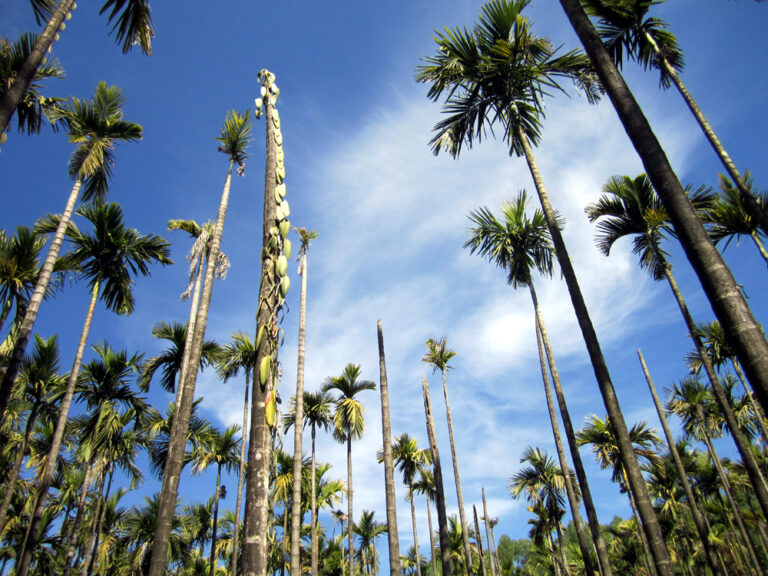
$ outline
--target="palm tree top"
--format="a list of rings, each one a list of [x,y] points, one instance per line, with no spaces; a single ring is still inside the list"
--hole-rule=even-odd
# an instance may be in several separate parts
[[[364,410],[362,405],[356,397],[361,392],[367,390],[375,390],[376,386],[374,382],[367,380],[360,380],[361,366],[349,362],[339,376],[326,378],[322,388],[323,392],[337,391],[338,395],[335,401],[336,407],[334,418],[335,425],[333,434],[337,441],[355,440],[363,436],[365,428]]]
[[[244,172],[245,161],[248,156],[246,151],[251,139],[251,133],[252,123],[249,116],[249,110],[239,114],[236,110],[231,110],[228,114],[222,127],[220,135],[215,138],[220,142],[218,150],[228,155],[231,162],[238,165],[238,172],[241,176]]]
[[[712,203],[704,212],[704,221],[710,224],[709,233],[715,243],[726,240],[724,247],[728,246],[732,239],[744,235],[764,236],[760,227],[759,222],[750,215],[744,204],[739,190],[728,177],[719,174],[719,182],[720,194],[715,196]],[[763,211],[768,211],[768,190],[759,191],[753,189],[753,181],[750,171],[745,171],[745,184]]]
[[[433,372],[439,370],[444,373],[453,368],[447,363],[456,355],[456,351],[450,350],[447,346],[447,338],[443,337],[439,341],[431,338],[425,342],[428,352],[422,357],[422,361],[429,364],[433,367]]]
[[[312,239],[316,239],[318,235],[317,231],[313,230],[308,230],[302,227],[292,227],[296,231],[300,238],[301,244],[298,255],[299,260],[307,251],[310,245]]]

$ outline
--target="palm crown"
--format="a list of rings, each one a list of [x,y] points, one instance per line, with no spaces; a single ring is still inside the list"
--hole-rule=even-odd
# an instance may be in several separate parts
[[[436,340],[431,338],[426,341],[428,352],[423,356],[422,361],[429,364],[433,367],[433,372],[439,369],[444,373],[452,367],[447,364],[457,353],[447,347],[447,339],[444,337],[439,340]]]
[[[334,415],[334,421],[335,425],[333,434],[337,441],[343,442],[349,439],[355,440],[361,438],[365,429],[364,408],[357,398],[358,393],[367,390],[375,390],[375,383],[367,380],[359,380],[361,369],[360,365],[349,363],[339,377],[327,377],[322,389],[325,393],[333,390],[337,391],[336,408]]]

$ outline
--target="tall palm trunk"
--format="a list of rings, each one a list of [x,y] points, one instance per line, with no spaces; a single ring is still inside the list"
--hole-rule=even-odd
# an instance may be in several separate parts
[[[346,430],[347,440],[347,467],[348,477],[347,496],[348,510],[347,533],[348,539],[349,569],[349,575],[354,576],[354,542],[353,537],[354,533],[353,508],[353,486],[352,463],[352,445],[351,430]]]
[[[311,433],[312,450],[311,459],[311,575],[318,574],[318,543],[317,526],[318,522],[317,515],[316,482],[316,428],[313,423]]]
[[[733,181],[739,189],[741,198],[749,214],[759,225],[765,234],[768,234],[768,214],[762,210],[747,186],[745,181],[704,115],[680,78],[676,70],[664,55],[651,35],[646,31],[644,37],[654,51],[657,61],[672,80],[724,167]],[[764,250],[760,249],[765,259]],[[758,241],[758,248],[762,248]]]
[[[764,410],[768,410],[768,343],[760,325],[754,318],[736,282],[700,221],[642,111],[610,58],[593,26],[586,15],[578,0],[559,0],[584,47],[630,138],[643,163],[645,170],[671,218],[677,236],[700,281],[718,319],[736,352]]]
[[[430,545],[430,559],[432,570],[432,575],[437,576],[437,568],[435,554],[434,535],[433,528],[430,505],[430,499],[427,493],[426,498],[427,513]]]
[[[387,534],[389,548],[390,568],[390,576],[401,576],[400,554],[397,524],[396,501],[394,482],[394,470],[391,441],[390,410],[382,325],[380,319],[377,324],[380,376],[380,384],[382,423],[383,456],[384,468],[387,523],[388,527]],[[431,529],[431,517],[430,520],[430,537],[432,540]],[[313,576],[317,573],[313,568]]]
[[[238,478],[238,490],[236,500],[236,504],[235,519],[233,533],[233,544],[231,576],[237,576],[237,568],[239,553],[239,528],[241,513],[242,498],[244,479],[246,464],[246,441],[248,430],[249,397],[250,377],[250,372],[247,368],[245,371],[245,394],[243,412],[243,419],[240,462]]]
[[[149,576],[165,576],[167,567],[170,536],[177,502],[179,481],[183,463],[198,371],[194,368],[186,371],[183,383],[182,397],[178,412],[175,414],[170,434],[168,453],[159,502],[157,524],[150,562]],[[229,198],[234,161],[230,160],[222,194],[205,274],[200,302],[189,359],[188,366],[199,367],[210,305],[216,264]]]
[[[687,327],[708,377],[715,397],[739,452],[758,501],[763,511],[764,516],[768,519],[768,485],[755,459],[750,446],[744,436],[733,411],[729,400],[725,393],[715,372],[711,358],[704,347],[694,322],[671,271],[671,267],[667,265],[665,269],[665,275],[673,292]]]
[[[59,30],[66,16],[73,7],[75,0],[61,0],[57,6],[42,33],[38,38],[32,50],[18,71],[10,87],[0,101],[0,135],[6,132],[13,115],[28,89],[38,69],[41,65]]]
[[[95,465],[95,457],[92,457],[87,465],[79,496],[77,510],[73,524],[71,535],[66,547],[66,557],[63,575],[68,576],[71,574],[74,558],[78,545],[78,536],[83,517],[85,513],[88,491],[91,483]]]
[[[482,534],[480,530],[476,508],[473,504],[473,511],[474,521],[476,536],[476,542],[478,550],[480,569],[482,576],[487,576],[483,549],[482,542]]]
[[[517,130],[519,139],[522,143],[527,163],[531,172],[552,239],[557,259],[566,282],[572,303],[590,358],[604,404],[616,436],[620,454],[629,478],[629,486],[634,494],[643,523],[659,576],[673,576],[669,554],[638,463],[624,418],[593,326],[561,234],[558,223],[533,155],[529,142],[522,128],[518,126]]]
[[[768,442],[768,428],[766,424],[765,412],[763,410],[755,401],[751,388],[746,380],[738,362],[734,357],[731,361],[738,378],[742,385],[745,391],[745,393],[754,411],[757,422],[763,436],[765,442]]]
[[[291,576],[300,576],[301,572],[300,553],[301,540],[300,536],[301,520],[302,451],[303,417],[304,373],[305,355],[306,311],[307,271],[307,261],[306,252],[302,256],[299,271],[301,282],[298,346],[297,379],[295,399],[294,443],[293,466],[293,491],[291,517],[291,555],[290,566]]]
[[[439,535],[442,571],[442,576],[451,576],[452,572],[450,554],[450,546],[448,525],[445,504],[445,498],[443,486],[442,471],[434,426],[433,416],[429,394],[428,384],[425,376],[423,376],[423,391],[428,438],[433,464],[433,472],[436,495],[436,506],[438,514]]]
[[[577,478],[581,491],[591,533],[599,563],[601,576],[613,576],[606,544],[604,540],[581,457],[578,447],[574,430],[567,405],[553,352],[536,294],[531,286],[534,309],[552,378],[556,396]]]
[[[541,322],[535,290],[532,281],[529,287],[536,311],[536,316],[535,320],[537,345],[540,362],[540,366],[550,420],[559,461],[568,500],[571,511],[586,574],[594,576],[595,572],[591,555],[591,549],[586,538],[580,513],[578,499],[571,478],[567,458],[563,446],[548,377],[545,355],[542,340],[544,329]]]
[[[56,230],[45,260],[39,274],[32,297],[30,299],[14,345],[12,354],[0,387],[0,421],[4,421],[8,402],[30,338],[39,309],[44,297],[70,221],[79,196],[82,184],[82,179],[78,178],[73,186]],[[63,0],[63,3],[70,2],[74,0]]]
[[[472,576],[473,572],[472,557],[468,533],[468,525],[466,520],[459,468],[457,457],[452,423],[452,419],[446,382],[445,369],[441,370],[448,429],[453,468],[457,495],[459,515],[462,529],[462,535],[465,557],[465,564],[468,576]]]
[[[61,402],[56,426],[43,472],[38,482],[37,490],[36,505],[25,535],[17,571],[17,576],[27,576],[31,563],[35,536],[38,532],[45,508],[48,493],[53,477],[62,443],[70,407],[72,402],[77,381],[99,293],[100,284],[97,280],[91,291],[91,298],[64,396]]]
[[[249,444],[245,510],[246,518],[243,548],[243,576],[266,576],[268,568],[269,550],[268,536],[269,520],[269,472],[272,452],[271,431],[266,419],[266,397],[274,388],[273,375],[270,369],[265,385],[261,385],[260,378],[254,376],[252,386],[251,430]],[[274,196],[276,176],[277,149],[273,119],[273,105],[269,96],[264,101],[266,132],[266,156],[262,247],[267,248],[270,236],[270,230],[276,223],[276,202]],[[277,298],[271,278],[274,273],[271,261],[263,257],[257,316],[257,327],[263,327],[267,334],[271,329],[271,317],[277,306]],[[259,367],[266,356],[272,355],[267,337],[263,337],[258,348],[255,366]]]
[[[494,549],[491,538],[491,532],[484,487],[482,490],[482,496],[484,520],[485,531],[491,570],[492,576],[497,576],[496,565],[494,561]]]
[[[568,564],[568,560],[566,554],[565,555],[564,540],[561,525],[559,521],[556,524],[556,531],[558,539],[558,550],[562,561],[562,565],[565,576],[571,576],[571,572]]]
[[[283,521],[282,534],[281,551],[280,574],[281,576],[285,576],[285,571],[288,543],[290,537],[288,531],[288,526],[289,512],[288,514],[289,504],[288,497],[286,494],[286,498],[283,504]]]
[[[412,483],[409,483],[408,487],[409,491],[408,497],[409,496],[412,518],[413,535],[414,539],[414,545],[418,553],[419,548],[417,527],[415,507],[413,487]],[[421,562],[417,562],[416,564],[417,572],[417,576],[421,576]]]
[[[183,391],[183,383],[185,379],[189,362],[199,306],[201,288],[205,258],[202,252],[198,258],[197,269],[187,326],[184,349],[176,387],[175,406],[175,413],[179,412]]]
[[[83,562],[87,567],[81,575],[84,576],[92,574],[94,569],[96,559],[98,555],[98,549],[100,537],[102,532],[106,509],[106,502],[109,498],[111,493],[111,489],[114,473],[114,464],[110,464],[109,475],[109,479],[107,483],[106,491],[101,499],[103,504],[101,505],[98,521],[91,535],[95,537],[89,550],[86,551],[86,554],[90,553],[90,562]]]
[[[0,506],[0,535],[4,531],[7,514],[10,507],[11,498],[13,495],[27,449],[33,428],[36,421],[39,408],[37,402],[32,408],[26,422],[24,438],[20,447],[12,470],[6,486],[2,504]]]
[[[90,567],[98,531],[100,530],[100,523],[105,502],[104,491],[107,473],[105,463],[102,463],[102,469],[99,475],[97,486],[97,494],[96,505],[93,512],[89,534],[83,554],[81,564],[81,576],[87,576],[89,572]]]
[[[720,576],[721,572],[709,542],[709,530],[692,489],[685,469],[659,398],[642,354],[639,348],[637,352],[660,421],[663,429],[669,450],[675,465],[679,480],[683,487],[692,516],[710,568],[714,576]]]
[[[627,487],[627,476],[624,471],[623,476],[624,480],[620,483],[622,492],[627,492],[631,509],[636,523],[639,527],[638,534],[643,551],[642,558],[646,573],[652,576],[658,572],[654,571],[655,566],[652,561],[653,556],[646,536],[642,528],[642,521],[637,509],[636,501],[631,491]]]
[[[212,530],[211,547],[209,565],[209,572],[210,576],[215,576],[216,553],[217,537],[217,529],[221,479],[221,464],[219,464],[217,470],[216,490],[214,502],[214,510]]]

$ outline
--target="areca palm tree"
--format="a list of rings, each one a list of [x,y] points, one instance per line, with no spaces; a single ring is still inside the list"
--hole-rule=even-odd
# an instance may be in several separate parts
[[[387,531],[387,526],[374,520],[375,512],[368,510],[364,510],[361,515],[360,520],[354,524],[354,531],[360,540],[357,556],[359,561],[360,569],[360,573],[364,575],[366,566],[368,575],[375,576],[378,563],[376,548],[376,540],[378,536]]]
[[[85,205],[78,209],[77,213],[87,219],[93,226],[93,235],[81,232],[73,223],[69,223],[67,235],[74,248],[65,258],[77,265],[82,277],[88,280],[91,294],[90,302],[64,396],[62,400],[54,438],[51,446],[47,464],[38,485],[36,507],[29,526],[29,532],[35,534],[44,510],[48,492],[53,476],[53,468],[61,447],[65,426],[75,390],[97,300],[102,298],[108,309],[125,316],[134,310],[134,301],[131,291],[134,274],[149,275],[151,263],[171,264],[169,242],[156,235],[143,235],[138,230],[125,227],[122,211],[118,205],[109,203]],[[41,231],[57,230],[64,218],[60,216],[48,216],[39,224]],[[21,557],[18,574],[26,576],[30,567],[32,550],[28,545]]]
[[[101,82],[97,85],[94,97],[87,101],[74,98],[68,103],[58,106],[56,113],[66,127],[69,141],[78,145],[69,162],[69,172],[75,181],[38,277],[16,340],[11,357],[0,385],[0,419],[2,419],[42,301],[44,297],[70,221],[82,189],[84,201],[105,198],[115,161],[114,148],[119,141],[139,141],[142,136],[142,129],[140,125],[124,120],[122,110],[124,99],[119,88]]]
[[[444,337],[438,341],[430,338],[426,342],[427,352],[421,360],[432,366],[433,372],[439,369],[441,371],[450,445],[458,503],[459,515],[462,525],[462,535],[464,539],[464,556],[468,575],[473,574],[472,557],[469,552],[470,548],[460,475],[456,451],[450,406],[446,381],[446,371],[452,368],[447,363],[457,354],[448,348],[446,338]]]
[[[483,7],[478,24],[471,30],[451,30],[435,35],[439,51],[417,70],[416,80],[432,84],[427,96],[436,101],[447,93],[444,109],[449,116],[435,126],[436,133],[431,142],[435,153],[445,148],[456,158],[465,142],[470,148],[475,140],[479,141],[494,124],[500,125],[511,155],[524,156],[531,172],[552,239],[559,264],[564,277],[606,409],[614,423],[628,470],[631,488],[635,494],[661,576],[671,576],[671,566],[661,530],[645,486],[640,468],[634,457],[629,436],[604,357],[558,225],[556,216],[530,146],[540,141],[544,96],[554,91],[565,91],[562,82],[572,81],[582,88],[588,100],[595,101],[599,98],[600,88],[589,61],[583,54],[573,51],[557,56],[556,50],[546,38],[536,37],[532,32],[530,22],[522,13],[529,0],[494,0]]]
[[[299,235],[301,242],[298,258],[299,262],[298,272],[302,279],[301,284],[297,368],[297,381],[295,398],[294,431],[294,451],[292,517],[291,554],[291,576],[300,576],[301,568],[300,562],[301,494],[302,440],[303,425],[304,375],[306,319],[307,259],[307,253],[311,240],[317,238],[317,233],[303,228],[294,228]],[[286,239],[285,251],[289,251],[289,245]]]
[[[551,238],[543,213],[537,209],[530,218],[526,215],[527,193],[523,191],[511,202],[505,203],[502,208],[503,221],[499,221],[488,208],[484,207],[470,214],[469,218],[474,226],[464,246],[485,257],[507,272],[507,282],[514,288],[528,286],[534,307],[536,332],[543,383],[560,466],[565,470],[568,466],[559,431],[547,375],[547,358],[574,465],[584,499],[592,535],[600,564],[607,576],[611,574],[609,560],[576,441],[574,432],[544,320],[539,305],[533,279],[534,268],[544,276],[552,277],[554,266]],[[594,574],[591,553],[584,532],[575,491],[569,477],[565,477],[565,486],[587,574]]]
[[[768,485],[755,459],[749,444],[742,434],[739,424],[699,335],[696,326],[672,273],[667,254],[661,247],[661,242],[670,231],[667,212],[648,178],[643,173],[635,178],[613,176],[603,187],[604,193],[597,202],[587,207],[586,212],[592,222],[599,220],[597,242],[599,249],[607,256],[616,241],[626,235],[635,235],[633,251],[640,256],[641,266],[650,272],[655,280],[666,279],[672,290],[690,335],[698,352],[718,403],[728,425],[751,480],[756,495],[765,515],[768,516]],[[695,206],[707,206],[710,202],[709,193],[701,189],[691,194],[691,203]]]
[[[347,527],[348,535],[349,575],[354,576],[354,549],[352,520],[353,515],[352,442],[361,438],[365,430],[365,414],[364,409],[358,398],[359,394],[367,390],[376,390],[375,382],[360,379],[361,370],[360,365],[349,363],[339,376],[326,378],[323,388],[324,392],[336,391],[338,394],[335,400],[334,423],[333,436],[339,442],[346,443],[347,449],[347,483],[348,523]]]
[[[27,56],[18,68],[11,85],[7,88],[0,101],[0,134],[5,132],[15,111],[21,103],[26,101],[26,95],[30,89],[30,85],[39,75],[40,67],[46,65],[46,52],[50,51],[53,43],[59,37],[59,32],[65,28],[65,20],[76,6],[75,0],[60,0],[58,4],[37,2],[37,6],[45,5],[45,9],[36,13],[38,21],[44,16],[48,18],[45,28],[37,38]],[[108,13],[108,24],[113,24],[111,29],[117,41],[122,44],[122,50],[125,54],[138,44],[144,54],[151,54],[151,39],[154,33],[148,0],[106,0],[102,6],[100,14]]]
[[[199,310],[194,331],[188,366],[198,366],[200,362],[211,300],[213,284],[217,260],[228,204],[233,169],[237,168],[239,174],[243,173],[250,139],[251,125],[248,112],[241,114],[230,110],[217,139],[221,145],[217,148],[227,156],[228,165],[204,280]],[[171,432],[168,462],[163,478],[163,486],[160,497],[161,504],[158,519],[158,533],[154,542],[151,563],[150,576],[162,576],[166,571],[168,542],[175,503],[177,498],[180,472],[183,464],[184,448],[193,404],[197,374],[197,370],[188,370],[184,378],[181,402]]]
[[[246,464],[246,439],[248,432],[248,425],[250,378],[256,366],[256,350],[252,338],[244,332],[237,332],[232,335],[232,342],[223,347],[219,356],[217,368],[219,375],[224,382],[235,376],[242,370],[245,376],[245,384],[241,449],[239,467],[234,527],[233,534],[232,576],[236,576],[239,552],[239,528],[241,513],[243,487]]]
[[[148,448],[151,471],[156,478],[162,479],[168,458],[171,432],[177,411],[175,405],[172,401],[167,407],[164,415],[154,408],[149,411],[146,424],[148,440]],[[205,439],[212,429],[211,423],[199,415],[199,405],[203,399],[197,399],[193,405],[187,435],[187,442],[184,449],[183,467],[193,461],[193,452]]]
[[[709,237],[641,109],[611,59],[598,34],[578,0],[559,0],[586,51],[631,141],[642,161],[646,172],[670,216],[676,235],[697,275],[718,319],[733,343],[764,410],[768,408],[768,342],[759,324],[755,319],[733,276]],[[669,573],[665,566],[664,573]]]
[[[419,470],[419,478],[414,482],[413,487],[415,493],[424,494],[426,499],[427,512],[430,546],[430,558],[433,576],[437,574],[437,567],[435,553],[434,535],[430,505],[430,502],[434,502],[436,498],[436,491],[434,477],[432,471],[422,466]]]
[[[217,537],[219,502],[220,497],[226,494],[226,489],[221,486],[221,473],[223,468],[228,472],[239,463],[238,444],[243,440],[235,438],[240,429],[238,425],[232,425],[222,432],[215,429],[204,440],[195,452],[193,473],[200,473],[212,465],[216,465],[217,470],[216,481],[216,488],[214,494],[214,506],[212,526],[211,547],[209,565],[209,576],[215,576],[215,566],[217,555]]]

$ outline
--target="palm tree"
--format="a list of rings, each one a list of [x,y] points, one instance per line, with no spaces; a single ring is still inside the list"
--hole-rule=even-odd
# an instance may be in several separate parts
[[[221,476],[222,468],[229,472],[239,463],[238,444],[242,441],[235,437],[241,428],[236,425],[231,425],[223,433],[214,428],[197,448],[194,455],[193,473],[201,473],[210,466],[215,464],[217,469],[216,484],[214,495],[214,503],[209,570],[210,576],[215,576],[215,566],[217,554],[217,535],[219,503],[219,498],[226,495],[226,488],[221,485]]]
[[[377,332],[379,359],[380,386],[382,424],[382,434],[386,511],[388,529],[387,534],[390,564],[390,576],[401,576],[400,555],[397,521],[396,500],[394,481],[394,469],[391,440],[391,424],[389,395],[382,323],[378,319],[377,324]],[[431,517],[430,519],[430,542],[432,540]],[[433,573],[437,574],[434,569],[434,555],[432,555]]]
[[[0,134],[4,133],[7,129],[14,111],[26,100],[30,85],[40,76],[40,67],[46,65],[46,52],[50,51],[53,43],[59,36],[59,31],[65,28],[65,20],[76,6],[75,0],[62,0],[54,7],[52,3],[46,2],[45,10],[37,10],[36,15],[39,23],[41,16],[49,18],[43,31],[37,38],[27,56],[17,69],[13,82],[4,93],[0,102]],[[114,23],[110,32],[116,32],[115,37],[122,46],[123,53],[127,53],[137,43],[145,54],[151,54],[151,38],[154,34],[148,0],[106,0],[99,13],[109,13],[108,24]],[[42,2],[35,2],[36,7],[45,4]]]
[[[114,162],[114,147],[118,141],[136,141],[142,138],[142,126],[124,120],[122,110],[124,99],[119,88],[101,82],[97,86],[94,97],[88,101],[72,98],[70,103],[57,107],[56,113],[66,127],[70,141],[78,145],[70,160],[69,171],[75,182],[53,238],[47,255],[38,277],[14,346],[13,352],[0,385],[0,420],[4,419],[5,410],[35,322],[39,308],[45,294],[72,215],[84,184],[83,198],[86,202],[95,198],[103,200],[107,193]]]
[[[213,282],[228,204],[231,182],[232,172],[236,165],[239,174],[243,174],[247,148],[250,141],[251,122],[247,111],[243,114],[230,111],[217,139],[220,143],[219,150],[227,155],[229,161],[205,275],[199,310],[194,332],[188,366],[198,366],[200,362],[211,299]],[[160,508],[158,518],[158,532],[154,542],[150,567],[150,576],[161,576],[165,574],[167,566],[167,552],[173,514],[178,492],[179,477],[183,463],[184,448],[193,404],[197,374],[197,370],[189,370],[185,375],[181,401],[171,432],[168,461],[163,478],[163,486],[160,497]]]
[[[248,431],[248,424],[250,377],[256,366],[256,349],[250,336],[243,332],[237,332],[232,335],[232,342],[223,347],[219,355],[217,368],[219,375],[224,382],[237,375],[242,370],[245,376],[245,388],[243,410],[242,438],[238,478],[238,488],[233,533],[232,576],[237,576],[237,567],[239,552],[239,526],[241,514],[242,496],[246,464],[246,439]]]
[[[646,172],[670,216],[676,235],[697,275],[718,319],[733,343],[739,358],[755,388],[759,400],[764,410],[768,409],[768,342],[759,324],[754,318],[733,276],[709,237],[643,113],[611,59],[600,38],[578,0],[559,0],[595,68],[602,84],[606,90],[632,143],[641,159]],[[665,562],[664,575],[669,572]]]
[[[358,399],[358,395],[363,391],[376,389],[375,383],[368,380],[360,380],[361,366],[350,363],[344,369],[340,375],[335,377],[327,377],[322,388],[324,392],[336,391],[338,394],[335,401],[333,437],[339,442],[347,444],[347,480],[348,526],[349,575],[354,576],[354,548],[352,519],[353,515],[352,442],[361,438],[365,430],[365,414],[363,406]]]
[[[526,215],[527,193],[522,190],[514,201],[505,203],[502,208],[503,222],[499,221],[488,208],[484,207],[470,214],[470,219],[474,226],[464,246],[486,257],[507,272],[507,282],[514,288],[528,286],[534,307],[537,344],[547,404],[559,461],[562,469],[568,468],[550,390],[547,372],[548,361],[572,457],[583,496],[591,530],[601,567],[606,576],[610,576],[611,572],[609,560],[576,441],[574,432],[544,320],[540,309],[532,275],[534,268],[545,276],[551,277],[553,272],[552,243],[543,213],[537,209],[531,218]],[[575,492],[569,477],[565,477],[565,486],[587,574],[594,574],[591,558],[591,551],[585,536]]]
[[[592,223],[599,219],[597,242],[598,248],[607,256],[617,239],[630,234],[635,236],[634,250],[640,257],[642,267],[649,271],[655,280],[667,279],[702,362],[721,410],[726,420],[750,478],[764,514],[768,517],[768,486],[748,443],[744,437],[709,356],[706,352],[697,331],[695,324],[672,273],[667,254],[661,247],[661,242],[669,231],[667,212],[647,177],[643,173],[633,180],[627,176],[610,178],[603,188],[604,193],[597,202],[587,207],[586,211]],[[708,193],[700,189],[691,195],[691,205],[706,207],[710,201]]]
[[[434,534],[431,514],[430,503],[436,501],[436,492],[434,476],[431,470],[421,466],[418,471],[420,477],[414,482],[413,487],[414,493],[424,494],[426,499],[428,524],[430,543],[430,559],[433,575],[437,575],[437,568],[435,554]]]
[[[311,558],[312,574],[316,574],[318,566],[317,501],[316,468],[316,437],[317,429],[320,428],[327,431],[333,425],[332,406],[334,401],[330,394],[322,390],[314,393],[303,392],[303,427],[309,425],[311,433],[311,477],[310,498],[311,520]],[[296,399],[292,398],[292,405],[289,415],[284,422],[284,432],[288,430],[295,422],[294,414]]]
[[[531,172],[552,239],[560,268],[565,279],[605,406],[615,426],[629,474],[631,488],[636,494],[636,498],[661,576],[672,576],[669,555],[638,464],[634,459],[628,432],[601,348],[562,237],[557,220],[531,148],[539,142],[544,96],[554,90],[565,91],[560,82],[569,79],[581,87],[589,100],[593,102],[599,98],[600,88],[587,58],[574,51],[558,56],[555,49],[547,39],[533,36],[529,20],[521,14],[530,0],[494,0],[483,7],[479,22],[472,31],[450,30],[436,36],[439,51],[417,70],[416,80],[431,83],[428,96],[435,101],[448,94],[444,109],[450,115],[435,126],[436,133],[431,142],[435,154],[445,147],[456,158],[465,142],[470,148],[475,140],[480,140],[494,123],[500,123],[511,154],[524,156]]]
[[[444,337],[438,341],[430,338],[425,342],[428,351],[421,360],[432,366],[434,373],[438,368],[441,372],[442,378],[450,445],[458,502],[459,514],[462,526],[462,533],[464,540],[464,552],[467,574],[473,574],[472,557],[469,552],[470,548],[459,469],[456,451],[450,406],[446,382],[446,371],[452,368],[447,364],[457,353],[447,348],[446,338]]]
[[[317,233],[313,231],[308,231],[304,228],[294,228],[299,235],[301,242],[298,258],[299,262],[298,274],[302,277],[301,286],[298,342],[297,381],[295,399],[295,410],[293,483],[291,553],[290,576],[300,576],[301,569],[300,560],[301,498],[301,481],[303,416],[305,348],[306,316],[307,264],[307,253],[311,240],[317,238]],[[287,238],[284,243],[285,258],[290,258],[290,244]]]
[[[79,374],[97,300],[102,299],[110,310],[123,315],[130,314],[134,308],[134,300],[131,291],[133,283],[132,274],[150,275],[150,263],[156,261],[164,265],[172,263],[169,257],[170,244],[159,236],[142,234],[137,230],[124,227],[122,210],[115,203],[83,205],[76,211],[93,225],[93,235],[81,232],[73,223],[69,221],[67,235],[74,248],[65,258],[80,270],[81,276],[88,280],[91,293],[91,299],[65,393],[62,400],[54,437],[51,445],[47,464],[38,484],[36,507],[28,529],[28,533],[35,534],[44,510],[48,492],[53,476],[53,469],[61,447],[68,415]],[[48,215],[38,224],[41,231],[56,231],[64,217]],[[26,576],[30,567],[32,549],[28,545],[21,557],[18,574]]]
[[[361,574],[365,572],[366,564],[368,569],[367,573],[372,576],[376,576],[376,568],[378,564],[378,560],[376,550],[376,540],[378,536],[387,531],[387,525],[376,521],[374,517],[374,511],[364,510],[361,515],[359,522],[355,523],[354,527],[354,531],[360,539],[360,544],[357,555],[359,561]]]

